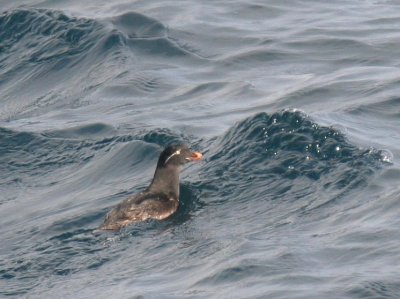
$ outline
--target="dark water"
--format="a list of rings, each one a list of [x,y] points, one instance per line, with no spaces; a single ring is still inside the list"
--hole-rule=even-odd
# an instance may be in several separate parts
[[[398,160],[400,152],[400,6],[397,1],[201,1],[7,1],[2,1],[0,22],[0,297],[29,298],[400,298],[400,166]],[[164,145],[181,140],[204,153],[204,161],[186,166],[182,174],[180,210],[164,222],[151,221],[132,226],[116,234],[93,235],[92,230],[99,226],[108,210],[126,197],[145,188],[151,179],[158,156]]]

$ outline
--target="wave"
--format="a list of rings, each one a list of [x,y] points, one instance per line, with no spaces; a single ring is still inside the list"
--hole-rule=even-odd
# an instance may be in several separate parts
[[[125,134],[120,134],[111,126],[101,123],[93,123],[60,130],[53,130],[37,133],[16,131],[0,127],[0,182],[4,188],[18,188],[23,185],[32,186],[39,186],[43,188],[59,184],[62,180],[80,178],[84,181],[86,186],[94,179],[108,172],[112,180],[121,175],[128,175],[136,163],[152,162],[145,159],[148,155],[156,157],[161,148],[168,144],[193,141],[194,137],[177,133],[167,129],[157,129],[149,130],[137,129]],[[11,200],[15,199],[15,193],[11,192],[3,195],[0,205]]]
[[[0,128],[0,162],[2,173],[13,173],[14,176],[4,175],[3,182],[21,181],[21,177],[32,178],[38,175],[45,175],[69,166],[75,169],[82,167],[93,160],[95,156],[111,151],[120,144],[127,144],[138,141],[144,142],[139,148],[146,147],[145,144],[157,145],[160,149],[168,144],[184,142],[205,152],[206,162],[199,168],[201,188],[217,190],[216,197],[225,198],[221,194],[240,192],[245,190],[256,195],[266,189],[269,197],[274,198],[286,194],[296,193],[297,188],[304,188],[296,197],[315,192],[321,188],[334,197],[340,197],[358,186],[365,185],[368,179],[385,161],[385,152],[372,149],[362,149],[350,143],[342,133],[334,128],[321,126],[315,123],[301,112],[295,111],[285,111],[272,114],[260,113],[237,124],[221,136],[208,140],[202,140],[195,136],[189,136],[167,129],[137,129],[125,134],[118,133],[113,127],[100,123],[96,123],[60,130],[47,131],[41,133],[19,132]],[[135,149],[139,160],[142,151]],[[121,156],[126,160],[129,155],[129,151]],[[112,154],[113,160],[118,159],[118,154]]]
[[[138,13],[130,12],[108,19],[100,19],[100,20],[68,16],[64,12],[42,9],[18,9],[0,14],[0,34],[1,46],[6,60],[2,59],[3,64],[9,65],[5,61],[12,61],[11,65],[16,62],[14,58],[19,57],[21,61],[35,63],[61,58],[65,59],[78,54],[83,54],[97,45],[102,45],[101,49],[107,51],[117,46],[124,46],[130,40],[137,40],[130,44],[138,48],[142,47],[148,48],[148,41],[142,44],[141,40],[149,39],[149,43],[153,42],[155,49],[159,43],[169,44],[167,48],[160,48],[159,53],[169,54],[175,52],[184,55],[188,52],[172,42],[168,43],[169,38],[167,29],[163,24],[156,20]],[[165,42],[157,41],[157,39],[165,40]]]
[[[153,166],[162,147],[172,142],[186,142],[204,152],[205,161],[186,167],[181,187],[181,208],[169,221],[136,226],[128,234],[137,236],[179,226],[195,216],[202,220],[202,212],[206,213],[206,219],[212,219],[215,226],[220,222],[237,223],[237,217],[264,225],[261,220],[266,219],[277,225],[283,224],[290,214],[300,218],[315,213],[324,217],[323,209],[365,186],[373,175],[384,165],[381,151],[372,149],[361,149],[350,143],[342,133],[334,128],[321,126],[299,111],[283,111],[271,114],[261,113],[250,117],[238,123],[220,136],[206,140],[165,129],[133,130],[124,134],[105,124],[95,123],[73,128],[36,133],[21,132],[0,128],[0,181],[5,190],[6,199],[13,200],[11,192],[17,188],[12,181],[17,179],[22,186],[47,190],[37,198],[28,198],[36,205],[20,212],[29,224],[21,228],[18,238],[40,238],[40,242],[34,241],[20,248],[18,258],[11,258],[4,262],[3,269],[0,273],[3,279],[27,279],[31,282],[18,290],[22,295],[36,288],[35,282],[26,276],[27,270],[35,276],[44,275],[58,276],[95,269],[112,260],[110,252],[106,250],[107,237],[95,237],[89,232],[101,222],[108,209],[127,196],[139,190],[147,184],[154,170]],[[18,219],[11,218],[2,220],[11,228],[18,224]],[[60,260],[58,266],[54,267],[54,260]],[[326,209],[332,213],[337,209]],[[69,248],[65,254],[64,248]]]
[[[320,126],[302,113],[297,111],[284,111],[271,114],[261,113],[251,117],[239,123],[211,143],[210,148],[206,155],[209,159],[201,170],[202,174],[198,185],[205,189],[213,190],[215,200],[219,203],[236,199],[243,201],[257,198],[263,200],[274,200],[278,199],[292,201],[298,199],[313,208],[342,198],[350,192],[366,185],[369,179],[384,163],[384,152],[373,149],[362,149],[350,143],[341,132],[331,127]]]
[[[400,97],[391,97],[391,98],[377,102],[365,104],[362,104],[357,107],[349,109],[348,111],[350,114],[355,116],[364,115],[367,117],[371,117],[372,114],[380,117],[387,120],[397,120],[400,115],[399,109],[400,105]]]
[[[2,53],[0,57],[0,93],[2,105],[0,112],[0,120],[9,120],[41,114],[61,108],[75,108],[92,104],[98,97],[90,97],[99,91],[133,82],[129,89],[130,94],[151,92],[164,86],[149,70],[146,74],[136,68],[146,56],[151,56],[151,60],[158,59],[159,63],[169,63],[173,57],[188,58],[195,62],[199,57],[192,51],[170,37],[165,26],[159,21],[138,13],[130,12],[112,18],[94,19],[70,16],[60,11],[42,9],[24,8],[0,13],[0,48]]]
[[[10,59],[19,54],[21,54],[22,61],[34,63],[49,60],[60,57],[66,58],[83,52],[93,46],[95,41],[95,33],[99,34],[102,28],[100,24],[88,19],[81,19],[68,16],[60,12],[41,9],[21,9],[3,13],[0,17],[0,37],[2,41],[2,47]]]

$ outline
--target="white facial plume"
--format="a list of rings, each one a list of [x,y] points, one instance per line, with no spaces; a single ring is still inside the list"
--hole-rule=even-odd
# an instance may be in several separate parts
[[[173,156],[178,155],[181,153],[181,150],[178,150],[176,151],[167,158],[164,163],[165,165],[169,160],[169,158],[170,160]]]

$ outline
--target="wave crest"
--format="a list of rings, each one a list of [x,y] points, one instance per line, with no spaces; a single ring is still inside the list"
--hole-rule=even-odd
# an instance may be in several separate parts
[[[280,197],[287,193],[294,197],[303,197],[319,188],[331,191],[330,196],[334,197],[341,196],[358,186],[365,184],[368,178],[381,164],[381,155],[380,151],[368,149],[361,149],[347,141],[342,133],[333,128],[321,126],[315,123],[299,111],[285,111],[272,114],[261,113],[246,119],[233,127],[221,137],[216,140],[209,153],[209,162],[205,166],[203,170],[210,179],[205,180],[205,185],[219,191],[220,196],[226,194],[232,197],[235,192],[242,190],[250,196],[262,193],[271,198]]]

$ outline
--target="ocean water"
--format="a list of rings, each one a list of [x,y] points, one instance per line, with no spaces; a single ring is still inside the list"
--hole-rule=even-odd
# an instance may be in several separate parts
[[[307,1],[303,0],[233,1],[111,1],[1,0],[0,16],[0,297],[15,298],[400,298],[400,58],[400,5],[398,1],[368,0]],[[150,221],[130,226],[118,233],[93,234],[109,209],[128,196],[143,190],[151,180],[159,153],[170,142],[184,142],[205,155],[203,161],[185,166],[181,176],[181,204],[177,213],[165,221]]]

